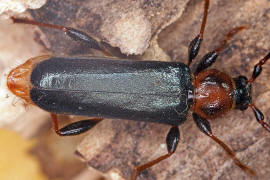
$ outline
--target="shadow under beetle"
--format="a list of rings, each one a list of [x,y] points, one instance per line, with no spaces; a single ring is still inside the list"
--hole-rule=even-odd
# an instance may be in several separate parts
[[[240,162],[228,146],[212,134],[210,124],[207,119],[217,118],[233,109],[245,110],[249,107],[252,109],[257,120],[269,133],[270,126],[264,122],[264,115],[255,106],[252,102],[251,91],[251,85],[260,74],[263,66],[270,57],[270,52],[255,65],[253,73],[250,79],[243,76],[232,78],[226,74],[214,69],[207,70],[216,60],[220,52],[234,35],[247,27],[243,26],[237,27],[230,31],[225,37],[218,48],[206,54],[201,60],[192,76],[189,67],[192,61],[198,54],[203,37],[209,6],[209,0],[205,0],[203,19],[200,32],[189,45],[189,60],[187,65],[175,62],[143,61],[137,61],[125,59],[118,59],[107,57],[65,57],[41,56],[30,59],[25,63],[12,70],[7,77],[7,86],[14,94],[24,99],[27,103],[34,104],[51,113],[55,132],[60,136],[77,135],[90,129],[103,118],[124,119],[167,124],[172,126],[167,136],[166,141],[168,153],[154,160],[135,168],[129,180],[134,180],[140,172],[171,156],[176,150],[180,136],[178,125],[185,122],[189,109],[193,111],[192,116],[199,129],[222,147],[240,168],[251,175],[255,175],[255,171]],[[95,39],[83,32],[72,28],[38,22],[32,20],[12,17],[14,23],[31,24],[60,30],[73,39],[82,41],[92,48],[101,51],[107,55],[113,54],[106,43]],[[59,129],[56,114],[67,114],[88,116],[97,118],[75,122]]]

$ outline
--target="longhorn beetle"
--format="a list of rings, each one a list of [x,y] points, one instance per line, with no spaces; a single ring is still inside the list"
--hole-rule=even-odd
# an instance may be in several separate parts
[[[270,133],[270,126],[264,122],[264,114],[252,103],[251,90],[252,84],[262,71],[262,67],[270,57],[270,52],[256,64],[252,75],[249,79],[244,76],[233,78],[224,73],[214,69],[207,70],[214,62],[229,40],[237,33],[248,27],[240,26],[232,29],[225,37],[218,48],[206,54],[201,60],[194,73],[192,75],[189,67],[193,60],[198,54],[202,41],[208,14],[209,0],[205,0],[204,11],[200,32],[190,43],[188,53],[189,57],[187,65],[176,62],[144,61],[138,61],[126,59],[118,59],[107,57],[59,57],[46,55],[32,58],[11,71],[7,78],[7,85],[10,91],[24,100],[28,103],[33,104],[51,113],[55,132],[61,136],[75,135],[80,134],[88,130],[98,123],[102,118],[125,119],[140,121],[162,123],[172,126],[166,139],[168,153],[145,164],[136,167],[129,180],[134,180],[140,172],[171,156],[176,150],[180,136],[178,126],[185,122],[189,109],[193,111],[192,116],[198,128],[223,148],[239,168],[252,175],[256,175],[254,171],[238,160],[232,150],[212,133],[210,125],[207,119],[211,119],[219,117],[233,109],[245,110],[249,107],[253,110],[256,120]],[[11,17],[14,23],[29,24],[51,28],[62,31],[72,39],[85,42],[92,48],[103,52],[107,55],[112,54],[104,42],[95,39],[85,33],[73,28],[39,22],[27,19]],[[59,129],[56,114],[67,114],[88,116],[97,118],[75,122]]]

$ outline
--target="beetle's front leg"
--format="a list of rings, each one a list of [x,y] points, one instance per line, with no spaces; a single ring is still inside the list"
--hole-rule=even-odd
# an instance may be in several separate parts
[[[256,172],[245,165],[238,159],[233,151],[223,142],[215,136],[212,133],[211,127],[209,122],[205,119],[199,116],[198,114],[194,113],[193,114],[193,118],[197,126],[202,132],[208,136],[222,147],[228,154],[232,159],[236,165],[246,172],[253,176],[254,174],[255,176]]]
[[[60,129],[59,128],[57,115],[55,114],[51,114],[53,125],[53,127],[56,133],[60,136],[67,136],[78,135],[84,132],[85,132],[90,129],[94,126],[103,119],[101,118],[94,118],[86,120],[76,121],[78,122],[71,123]]]
[[[175,151],[177,147],[179,141],[180,135],[180,134],[179,130],[177,126],[173,126],[170,130],[168,134],[166,139],[167,149],[168,153],[153,160],[149,162],[139,166],[136,166],[134,171],[130,178],[130,180],[135,180],[135,179],[139,173],[148,168],[149,168],[165,159],[166,159],[172,155]]]

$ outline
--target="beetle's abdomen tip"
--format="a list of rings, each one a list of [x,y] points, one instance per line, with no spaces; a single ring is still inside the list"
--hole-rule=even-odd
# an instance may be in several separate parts
[[[30,101],[29,94],[30,86],[29,82],[30,84],[29,78],[30,80],[30,75],[32,67],[32,62],[28,60],[27,62],[17,67],[10,71],[7,78],[7,86],[10,91],[17,96],[27,101],[28,102]]]
[[[30,82],[30,78],[33,68],[34,66],[35,68],[35,64],[41,61],[50,57],[49,55],[42,55],[44,56],[40,56],[32,58],[26,61],[24,64],[20,65],[12,70],[10,72],[7,77],[7,86],[10,91],[17,96],[23,99],[27,102],[31,102],[30,95],[29,97],[30,92],[30,88],[31,86]]]

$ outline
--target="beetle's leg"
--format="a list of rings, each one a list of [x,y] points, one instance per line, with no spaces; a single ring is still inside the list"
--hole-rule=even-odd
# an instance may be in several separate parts
[[[213,51],[210,52],[205,55],[201,60],[194,74],[196,75],[200,72],[211,66],[216,60],[216,59],[221,51],[225,48],[228,43],[229,40],[236,34],[244,29],[250,28],[247,26],[240,26],[233,29],[227,33],[225,37],[221,42],[218,48]]]
[[[133,173],[130,178],[130,180],[135,180],[135,179],[139,173],[148,168],[149,168],[163,160],[166,159],[172,155],[175,151],[177,147],[179,141],[180,135],[180,133],[178,127],[174,126],[170,129],[170,130],[166,138],[167,149],[168,153],[153,160],[145,164],[135,167],[135,169]]]
[[[45,23],[40,22],[28,19],[23,18],[19,18],[11,17],[14,23],[18,23],[27,24],[50,28],[62,31],[67,35],[74,40],[83,42],[90,48],[98,50],[102,52],[106,55],[111,56],[111,53],[107,50],[108,44],[88,35],[87,33],[81,31],[70,27],[66,27],[64,26],[51,24]]]
[[[222,141],[212,134],[210,123],[205,119],[201,117],[197,114],[193,112],[193,118],[197,126],[202,132],[208,136],[222,147],[232,159],[236,165],[246,172],[253,176],[254,174],[255,176],[256,172],[245,165],[238,159],[233,151],[223,142]]]
[[[203,20],[201,26],[200,33],[190,42],[188,52],[189,59],[188,64],[189,67],[192,61],[197,55],[199,51],[201,43],[203,39],[203,36],[207,19],[208,12],[210,0],[205,0],[204,9],[204,13]]]
[[[56,114],[51,114],[53,125],[53,127],[56,133],[60,136],[66,136],[77,135],[82,133],[90,129],[94,126],[99,122],[103,119],[101,118],[94,118],[87,120],[83,120],[79,121],[69,124],[64,127],[60,129],[59,128],[58,123],[58,119]]]

